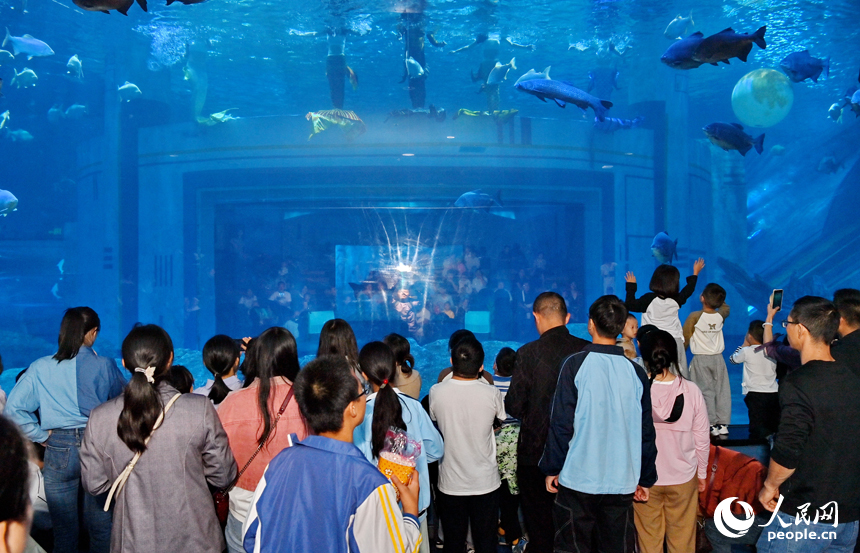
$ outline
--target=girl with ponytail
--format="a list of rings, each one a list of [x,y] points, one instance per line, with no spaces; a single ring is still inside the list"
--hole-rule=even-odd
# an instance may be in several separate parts
[[[51,513],[55,541],[54,551],[61,553],[78,553],[79,521],[78,498],[83,495],[83,518],[90,535],[90,552],[105,553],[110,549],[111,516],[100,508],[98,499],[80,492],[81,472],[79,458],[82,437],[92,410],[102,403],[120,395],[126,381],[112,358],[99,356],[93,348],[100,329],[100,321],[96,312],[88,307],[74,307],[66,310],[61,323],[56,354],[36,360],[28,367],[9,395],[4,413],[20,427],[27,438],[45,448],[43,475],[48,506]]]
[[[422,382],[421,376],[418,372],[414,370],[415,360],[410,351],[410,343],[406,338],[396,333],[393,333],[386,336],[383,341],[391,350],[395,358],[396,368],[396,376],[394,382],[394,386],[407,395],[415,399],[419,399]]]
[[[698,493],[705,490],[710,441],[708,416],[702,393],[694,383],[680,376],[678,344],[673,335],[652,325],[642,326],[637,335],[644,364],[651,376],[650,392],[653,418],[656,435],[658,480],[651,489],[648,503],[634,503],[634,519],[638,532],[640,548],[643,553],[662,553],[666,542],[670,551],[694,551]]]
[[[284,327],[271,327],[250,342],[242,369],[245,374],[244,388],[231,393],[219,406],[218,414],[229,438],[230,445],[239,467],[246,467],[229,495],[229,513],[226,530],[227,548],[232,553],[244,553],[241,530],[250,509],[254,492],[268,464],[280,451],[289,446],[291,433],[302,439],[309,435],[292,390],[294,381],[300,370],[295,337]]]
[[[208,380],[204,386],[194,390],[194,393],[206,396],[211,400],[216,407],[225,399],[230,392],[241,388],[242,384],[237,375],[239,369],[240,351],[234,339],[224,335],[216,335],[208,340],[204,346],[202,352],[203,362],[206,367],[214,376],[214,380]]]
[[[420,402],[405,394],[393,385],[397,372],[397,368],[394,354],[384,342],[369,342],[361,350],[358,360],[362,374],[371,386],[372,390],[367,399],[367,408],[364,421],[354,432],[354,442],[369,460],[376,464],[378,455],[383,446],[386,431],[391,427],[405,430],[412,439],[421,444],[421,450],[416,467],[419,477],[420,488],[419,495],[419,517],[424,542],[429,543],[427,534],[426,511],[430,503],[430,484],[428,470],[428,463],[441,459],[444,453],[444,447],[441,435],[433,424]]]
[[[81,446],[81,478],[86,491],[94,495],[110,492],[105,510],[113,506],[113,529],[110,540],[110,551],[177,551],[200,553],[224,550],[224,538],[215,511],[209,487],[220,489],[230,485],[236,474],[236,466],[227,437],[211,402],[205,397],[193,394],[180,394],[170,383],[170,371],[173,359],[173,344],[169,335],[157,325],[141,325],[132,329],[122,344],[122,363],[131,376],[122,396],[107,402],[92,411]]]

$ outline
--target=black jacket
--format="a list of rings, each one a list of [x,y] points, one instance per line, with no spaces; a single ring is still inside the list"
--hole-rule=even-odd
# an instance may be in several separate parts
[[[771,455],[773,461],[795,471],[779,489],[785,500],[780,510],[791,517],[802,504],[811,503],[808,512],[814,515],[815,510],[832,501],[837,501],[839,523],[857,521],[860,517],[860,436],[857,430],[860,426],[860,378],[842,362],[810,361],[786,375],[779,387],[780,421]]]
[[[581,351],[589,342],[571,335],[564,325],[545,331],[539,339],[524,345],[518,350],[516,364],[509,390],[504,401],[508,415],[521,420],[521,426],[518,447],[518,464],[525,466],[537,466],[543,453],[549,427],[550,413],[555,392],[561,363],[567,357]]]
[[[838,361],[844,364],[856,374],[860,377],[860,330],[857,330],[834,342],[831,346],[831,355]]]

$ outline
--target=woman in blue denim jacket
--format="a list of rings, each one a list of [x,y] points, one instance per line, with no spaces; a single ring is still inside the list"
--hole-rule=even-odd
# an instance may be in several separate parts
[[[57,352],[52,356],[40,358],[31,364],[9,394],[5,414],[20,426],[27,438],[46,447],[43,472],[48,506],[52,521],[55,540],[54,553],[78,552],[79,515],[78,496],[83,493],[83,516],[90,538],[90,551],[94,553],[108,552],[110,548],[111,512],[103,512],[104,498],[94,497],[82,491],[79,452],[85,428],[91,411],[100,404],[121,394],[126,381],[111,358],[98,356],[92,348],[100,329],[100,320],[95,311],[88,307],[74,307],[66,311],[61,324]]]

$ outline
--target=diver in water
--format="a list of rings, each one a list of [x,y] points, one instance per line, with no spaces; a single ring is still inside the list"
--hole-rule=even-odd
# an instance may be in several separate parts
[[[424,26],[425,22],[423,11],[412,11],[401,13],[401,19],[398,25],[398,31],[404,41],[404,60],[409,63],[410,58],[421,67],[420,76],[413,77],[407,73],[410,97],[413,109],[419,109],[424,108],[426,97],[425,81],[427,76],[426,69],[426,61],[424,53],[425,33]],[[435,47],[443,47],[447,44],[443,41],[437,41],[432,32],[426,32],[426,39]]]
[[[292,30],[290,34],[305,37],[316,37],[325,34],[328,48],[326,60],[326,72],[332,104],[335,109],[343,109],[345,94],[345,80],[348,78],[354,91],[358,86],[358,79],[356,73],[347,65],[345,53],[346,35],[355,33],[346,27],[329,27],[324,31],[304,32]]]

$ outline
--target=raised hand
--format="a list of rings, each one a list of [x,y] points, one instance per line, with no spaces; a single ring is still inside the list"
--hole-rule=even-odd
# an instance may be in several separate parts
[[[637,283],[636,278],[633,272],[629,271],[625,274],[625,278],[626,282],[631,283]]]

